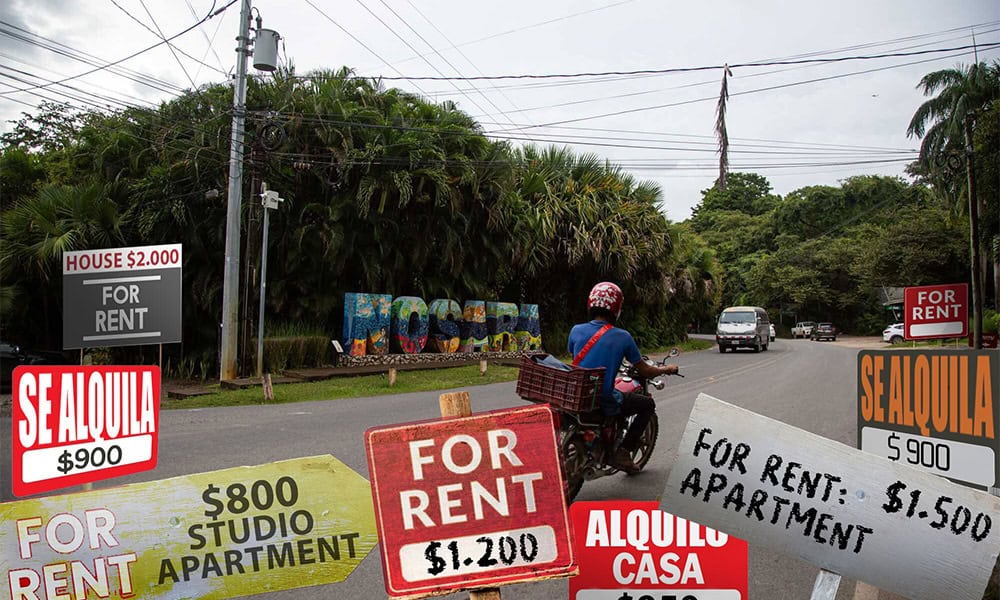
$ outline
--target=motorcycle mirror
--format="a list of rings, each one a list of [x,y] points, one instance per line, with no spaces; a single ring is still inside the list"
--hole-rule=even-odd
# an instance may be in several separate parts
[[[668,357],[671,358],[678,356],[680,352],[679,348],[675,347],[673,348],[672,348],[668,354]]]

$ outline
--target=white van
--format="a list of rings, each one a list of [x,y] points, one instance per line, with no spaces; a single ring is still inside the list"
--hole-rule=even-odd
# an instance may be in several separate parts
[[[770,323],[768,315],[763,308],[750,306],[736,306],[727,308],[721,313],[718,320],[716,338],[720,353],[724,353],[727,348],[750,347],[756,352],[767,350],[770,338]]]

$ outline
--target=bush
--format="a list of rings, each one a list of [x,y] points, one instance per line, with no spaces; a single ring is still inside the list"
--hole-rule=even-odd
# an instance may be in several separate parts
[[[985,309],[983,317],[983,333],[1000,333],[1000,313],[997,312],[991,309]],[[970,332],[972,328],[970,324]]]
[[[272,337],[263,339],[264,366],[265,372],[280,373],[288,369],[321,366],[327,363],[330,342],[326,336],[301,336]],[[253,359],[256,363],[256,347]]]

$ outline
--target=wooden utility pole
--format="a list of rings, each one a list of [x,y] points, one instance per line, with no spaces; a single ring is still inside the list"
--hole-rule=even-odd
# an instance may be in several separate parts
[[[973,349],[982,349],[983,305],[984,299],[980,255],[979,232],[979,214],[975,182],[973,131],[973,116],[970,112],[965,117],[966,166],[967,168],[969,208],[972,281]]]

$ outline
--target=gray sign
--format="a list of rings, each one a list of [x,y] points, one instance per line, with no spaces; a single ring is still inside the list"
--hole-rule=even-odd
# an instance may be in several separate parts
[[[864,452],[701,394],[695,402],[662,498],[661,509],[746,540],[750,544],[803,559],[823,569],[917,600],[980,600],[1000,551],[1000,499],[953,483],[925,471]]]
[[[63,349],[124,346],[167,343],[179,343],[181,339],[181,315],[182,257],[180,244],[68,252],[63,255]]]

